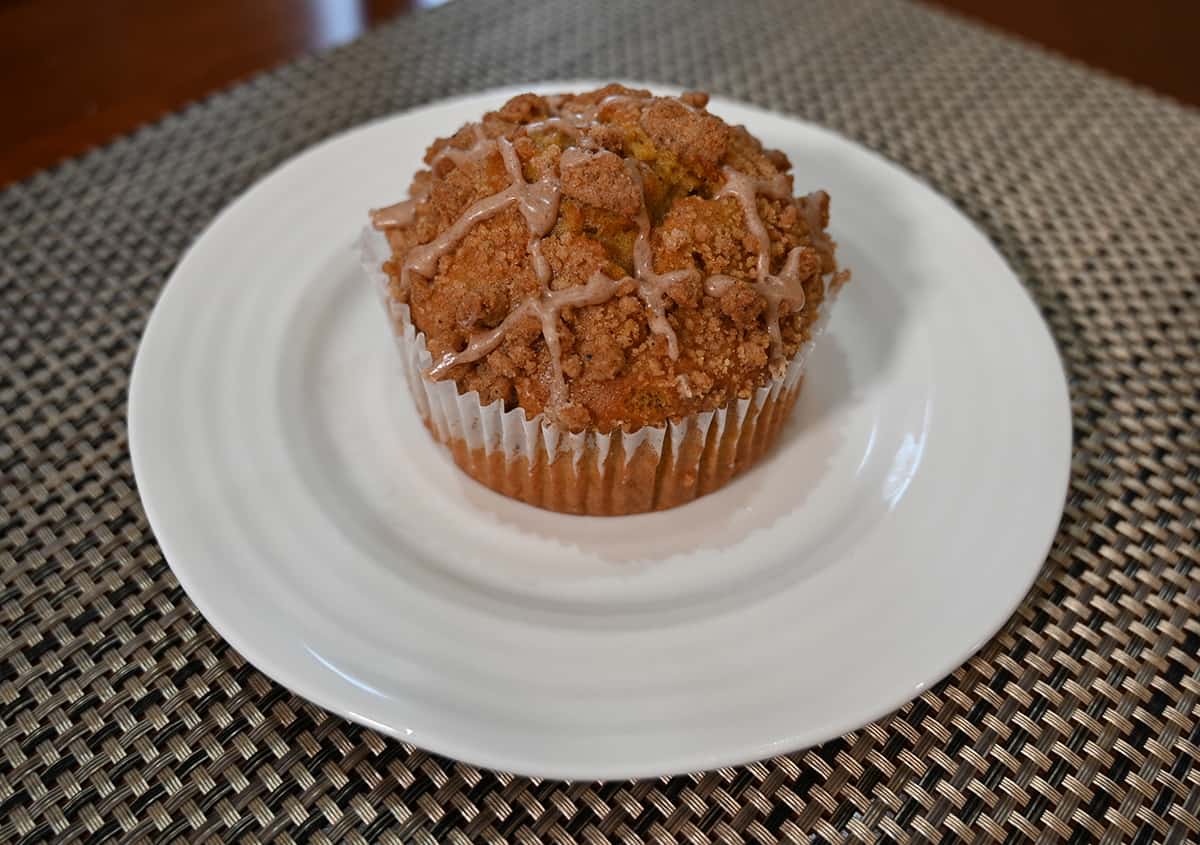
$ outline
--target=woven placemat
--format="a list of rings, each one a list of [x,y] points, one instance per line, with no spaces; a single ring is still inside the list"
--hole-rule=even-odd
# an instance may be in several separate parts
[[[1076,841],[1183,841],[1200,839],[1200,558],[1196,516],[1200,506],[1200,114],[921,7],[872,0],[838,3],[459,2],[402,19],[347,47],[286,66],[0,193],[0,841],[560,842],[1003,841],[1035,836]],[[540,782],[491,773],[430,755],[323,712],[260,675],[212,631],[182,592],[151,535],[132,480],[125,421],[127,374],[153,301],[181,252],[223,205],[286,157],[342,128],[445,95],[527,79],[622,76],[696,86],[818,121],[865,143],[923,176],[980,224],[1012,263],[1049,321],[1065,361],[1073,399],[1075,454],[1066,516],[1039,580],[1006,628],[951,677],[890,717],[805,753],[689,777],[611,784]]]

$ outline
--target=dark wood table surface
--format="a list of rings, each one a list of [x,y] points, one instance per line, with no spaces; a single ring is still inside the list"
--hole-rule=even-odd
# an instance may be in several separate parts
[[[438,0],[201,0],[197,3],[154,0],[0,0],[0,187],[153,120],[207,94],[306,52],[346,42],[375,24]],[[1200,0],[1158,0],[1142,4],[1105,0],[936,0],[936,4],[1020,35],[1194,105],[1200,105]]]

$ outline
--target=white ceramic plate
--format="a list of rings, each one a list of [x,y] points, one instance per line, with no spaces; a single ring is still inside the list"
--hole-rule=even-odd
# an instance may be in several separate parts
[[[709,108],[791,156],[798,190],[829,189],[841,259],[854,273],[811,360],[805,389],[780,446],[766,462],[718,493],[671,512],[608,519],[554,515],[500,497],[465,477],[429,439],[411,405],[381,308],[360,273],[354,244],[367,210],[402,198],[427,142],[503,103],[513,88],[451,100],[377,122],[332,139],[280,167],[225,210],[183,258],[159,300],[139,350],[130,388],[130,445],[139,489],[156,536],[182,585],[216,630],[262,671],[329,710],[431,750],[487,767],[541,776],[594,779],[657,775],[739,763],[816,744],[886,714],[953,670],[1005,622],[1040,568],[1059,519],[1069,473],[1070,421],[1066,387],[1053,342],[1021,284],[981,233],[946,201],[906,172],[828,130],[718,98]],[[541,90],[581,90],[594,83],[564,81]]]

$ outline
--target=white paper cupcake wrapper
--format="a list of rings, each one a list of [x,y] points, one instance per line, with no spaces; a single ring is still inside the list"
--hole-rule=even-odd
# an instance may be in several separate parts
[[[425,375],[433,362],[423,334],[413,326],[408,305],[389,296],[389,278],[381,267],[390,257],[390,246],[383,234],[368,226],[360,239],[362,265],[380,297],[389,318],[413,399],[431,434],[451,448],[457,462],[476,479],[502,492],[549,509],[588,513],[626,513],[672,506],[714,489],[768,448],[797,394],[807,358],[828,317],[834,292],[827,294],[811,340],[798,351],[782,375],[757,390],[750,398],[738,399],[717,410],[697,413],[659,427],[645,426],[632,433],[619,430],[609,434],[565,431],[541,414],[527,419],[522,409],[505,410],[502,401],[483,405],[476,391],[460,394],[453,380],[433,381]],[[644,486],[653,484],[654,490],[631,501],[615,501],[611,491],[634,481],[626,477],[635,458],[639,461]],[[563,474],[556,466],[569,459],[573,469],[564,485],[579,485],[585,474],[602,489],[599,494],[570,496],[573,491],[554,489],[564,486]],[[553,471],[557,481],[521,477]],[[573,500],[564,505],[559,494]]]

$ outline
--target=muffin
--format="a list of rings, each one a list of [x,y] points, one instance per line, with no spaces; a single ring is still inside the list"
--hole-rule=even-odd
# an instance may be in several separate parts
[[[447,446],[464,472],[498,492],[552,511],[617,516],[677,506],[721,487],[769,451],[797,397],[808,351],[847,272],[838,268],[828,225],[829,197],[820,190],[795,198],[788,157],[706,111],[708,95],[694,92],[671,98],[612,85],[579,95],[521,95],[429,147],[406,201],[373,211],[364,239],[364,264],[378,285],[394,329],[414,399],[431,435]]]

